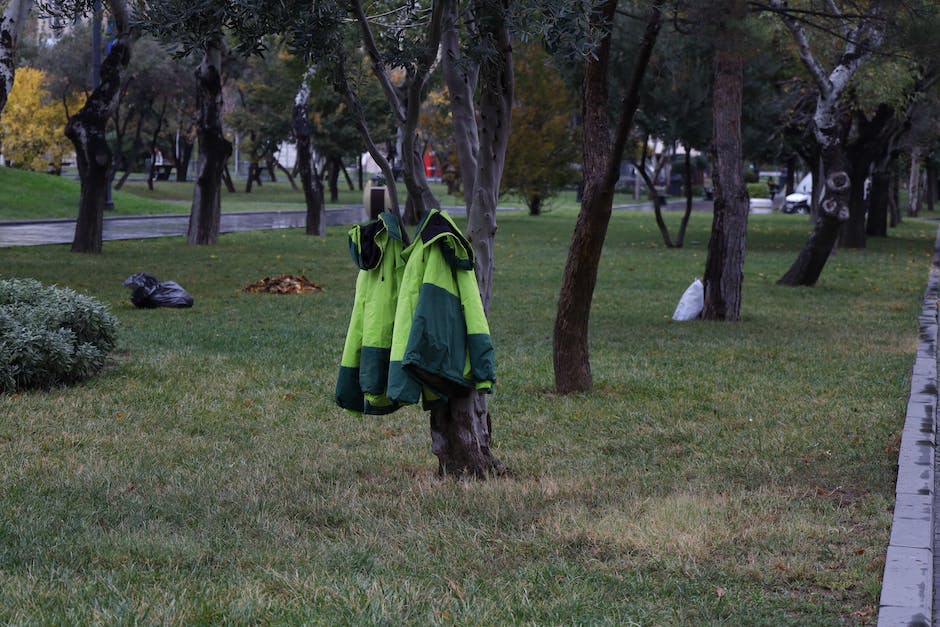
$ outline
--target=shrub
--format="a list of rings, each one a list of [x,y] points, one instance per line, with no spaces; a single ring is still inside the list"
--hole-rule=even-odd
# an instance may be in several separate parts
[[[92,376],[102,368],[107,354],[114,346],[117,327],[117,321],[105,306],[93,298],[79,294],[72,290],[50,286],[45,287],[33,279],[0,280],[0,392],[12,392],[18,390],[74,383]]]
[[[756,198],[770,198],[770,193],[768,185],[765,183],[747,183],[747,187],[749,198],[753,199]]]

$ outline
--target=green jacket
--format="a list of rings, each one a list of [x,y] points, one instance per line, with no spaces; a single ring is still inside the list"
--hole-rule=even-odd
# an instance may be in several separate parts
[[[392,334],[399,290],[405,266],[402,255],[405,245],[402,229],[397,216],[391,213],[381,213],[377,220],[363,226],[354,226],[349,232],[350,253],[360,270],[357,277],[354,303],[341,361],[335,396],[338,405],[354,413],[387,414],[399,408],[402,404],[391,400],[386,395]]]
[[[416,403],[423,396],[425,409],[446,401],[448,396],[474,389],[489,391],[495,379],[494,351],[475,275],[473,248],[448,215],[435,209],[427,213],[419,226],[413,243],[402,253],[406,263],[398,298],[392,339],[387,391],[388,397],[401,404]]]

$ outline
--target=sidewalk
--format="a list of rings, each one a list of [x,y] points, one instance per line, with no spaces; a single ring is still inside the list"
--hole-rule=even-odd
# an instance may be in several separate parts
[[[103,222],[103,240],[137,239],[186,235],[189,221],[189,214],[167,214],[146,216],[106,217]],[[55,219],[51,220],[29,220],[0,222],[0,247],[71,243],[74,237],[75,219]],[[221,233],[241,231],[305,227],[306,210],[291,211],[222,212],[220,226]],[[353,224],[367,220],[363,206],[352,206],[326,210],[326,221],[328,226]]]
[[[105,217],[103,223],[103,240],[138,239],[173,236],[185,236],[188,228],[189,214],[165,214],[142,216]],[[43,219],[32,220],[0,221],[0,247],[71,243],[74,237],[75,219]],[[282,210],[276,211],[224,212],[221,216],[220,233],[243,231],[305,227],[305,210]],[[365,209],[360,205],[350,205],[340,208],[326,208],[326,218],[327,226],[351,225],[368,221]],[[647,200],[634,203],[615,205],[612,210],[652,211],[652,206]],[[693,211],[711,211],[713,202],[695,199],[693,203]],[[664,209],[669,212],[683,211],[685,207],[684,199],[674,199]],[[464,211],[464,207],[441,207],[455,215]],[[499,206],[497,211],[525,211],[519,208]]]
[[[937,351],[938,329],[938,299],[940,295],[940,228],[938,230],[933,259],[919,321],[920,336],[911,378],[911,390],[900,446],[894,515],[883,578],[878,625],[884,627],[940,624],[940,613],[934,601],[940,591],[940,539],[935,522],[940,504],[935,497],[937,473],[936,465],[938,384]]]

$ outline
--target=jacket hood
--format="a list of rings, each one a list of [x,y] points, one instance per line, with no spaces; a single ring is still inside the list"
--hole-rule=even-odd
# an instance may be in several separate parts
[[[433,209],[426,213],[417,229],[414,243],[404,253],[406,258],[419,240],[424,247],[436,242],[440,243],[442,254],[450,266],[459,270],[474,270],[474,254],[472,246],[448,214],[437,209]]]
[[[361,270],[368,270],[377,267],[382,259],[386,244],[389,238],[405,243],[399,219],[397,215],[387,212],[379,213],[378,219],[364,225],[356,225],[349,230],[349,246],[351,257]]]

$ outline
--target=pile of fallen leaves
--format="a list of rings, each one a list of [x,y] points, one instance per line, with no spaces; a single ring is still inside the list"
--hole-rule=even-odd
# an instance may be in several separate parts
[[[323,287],[312,282],[305,276],[299,276],[284,274],[273,278],[268,277],[247,285],[242,290],[242,292],[253,293],[299,294],[309,292],[320,292],[325,291]]]

